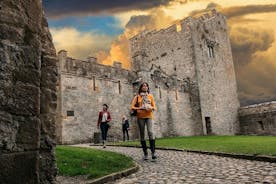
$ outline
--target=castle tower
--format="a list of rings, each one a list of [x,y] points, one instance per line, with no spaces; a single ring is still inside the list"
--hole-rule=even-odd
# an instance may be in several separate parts
[[[58,53],[59,67],[58,66],[59,70],[59,71],[63,71],[64,70],[67,58],[67,51],[65,50],[60,50]]]
[[[148,82],[151,88],[151,92],[155,97],[158,110],[155,116],[155,121],[157,125],[157,136],[161,137],[174,136],[182,136],[201,135],[203,134],[202,121],[200,110],[199,96],[198,91],[194,58],[193,55],[192,36],[190,30],[186,29],[177,30],[176,25],[173,25],[168,28],[157,31],[144,32],[130,39],[130,44],[132,68],[142,80]]]
[[[227,29],[226,18],[221,14],[213,10],[210,14],[205,14],[198,19],[194,20],[190,27],[192,31],[192,39],[194,47],[195,60],[197,77],[199,89],[203,128],[204,134],[232,135],[238,132],[238,113],[239,103],[237,93],[237,88],[232,53]]]
[[[226,20],[224,16],[213,10],[210,14],[206,14],[198,18],[189,17],[181,21],[180,25],[181,27],[180,32],[175,24],[166,29],[162,29],[158,31],[144,32],[130,39],[131,60],[132,68],[145,81],[150,81],[153,86],[164,86],[161,88],[153,90],[155,94],[163,90],[167,91],[166,99],[170,103],[160,111],[167,112],[166,116],[157,120],[163,122],[160,125],[162,129],[168,121],[173,121],[175,136],[180,135],[200,135],[204,134],[231,135],[237,133],[238,121],[238,113],[239,103],[237,93],[237,88],[233,63],[231,48],[227,30]],[[152,81],[156,73],[164,73],[160,80]],[[177,84],[173,86],[169,83],[172,78],[177,78]],[[176,92],[178,96],[176,102],[172,97],[172,91]],[[164,99],[160,99],[160,105],[165,104]],[[163,130],[167,131],[172,127],[168,127]],[[180,90],[177,85],[181,88]]]

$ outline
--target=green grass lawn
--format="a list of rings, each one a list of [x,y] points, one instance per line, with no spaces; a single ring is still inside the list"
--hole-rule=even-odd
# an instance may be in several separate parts
[[[156,147],[171,148],[188,149],[186,150],[206,151],[214,152],[229,153],[244,154],[255,155],[261,155],[276,156],[276,136],[194,136],[190,137],[184,137],[166,138],[156,139]],[[124,145],[140,145],[139,141],[129,142],[118,143]]]
[[[203,151],[227,153],[245,154],[254,155],[261,155],[276,156],[276,136],[193,136],[191,137],[186,137],[164,138],[156,140],[156,146],[166,148],[176,148],[190,150]],[[56,146],[56,152],[57,164],[60,175],[74,176],[79,175],[88,175],[89,178],[94,179],[103,176],[126,169],[134,165],[132,159],[121,154],[87,148],[80,148],[68,146]],[[125,145],[141,146],[139,141],[130,141],[128,142],[122,142],[116,144]]]
[[[88,175],[88,178],[93,179],[106,175],[126,169],[135,165],[131,158],[117,153],[110,152],[97,150],[89,148],[81,148],[66,146],[57,146],[56,150],[57,168],[58,166],[59,175],[73,176],[80,175]]]

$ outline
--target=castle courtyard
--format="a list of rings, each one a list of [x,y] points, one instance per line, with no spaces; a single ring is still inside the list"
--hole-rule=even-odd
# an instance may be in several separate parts
[[[158,158],[157,162],[146,161],[142,160],[142,157],[140,148],[116,147],[109,146],[104,150],[116,152],[132,157],[140,166],[139,171],[119,180],[117,180],[109,183],[126,184],[161,184],[192,183],[229,184],[262,183],[271,184],[276,183],[276,163],[263,162],[259,161],[254,161],[242,159],[229,158],[217,156],[177,151],[161,150],[157,150]],[[90,146],[87,144],[81,144],[76,146],[93,148],[102,150],[102,147],[98,146]],[[61,181],[64,184],[70,184],[76,182],[69,179]]]
[[[57,165],[57,145],[75,145],[103,150],[102,147],[91,146],[87,143],[99,141],[98,116],[103,104],[108,104],[112,118],[107,142],[122,141],[122,116],[129,118],[130,140],[138,140],[140,131],[136,123],[136,117],[130,116],[131,101],[135,95],[140,94],[139,86],[145,82],[149,84],[148,92],[153,95],[157,108],[148,108],[154,110],[154,133],[156,138],[223,135],[232,136],[238,135],[273,136],[273,143],[265,148],[276,148],[276,100],[275,73],[276,33],[275,29],[276,3],[269,0],[264,3],[242,2],[220,6],[210,0],[204,1],[206,9],[182,8],[179,17],[166,16],[165,9],[173,10],[172,15],[179,12],[172,8],[188,3],[181,0],[129,1],[82,1],[72,0],[68,1],[40,0],[0,0],[0,184],[85,184],[89,181],[77,181],[78,176],[61,178],[61,170]],[[108,146],[105,150],[121,153],[130,157],[139,165],[139,171],[111,183],[129,184],[178,183],[243,184],[248,183],[276,184],[276,154],[262,154],[258,151],[253,153],[254,158],[257,155],[274,156],[274,162],[264,162],[179,151],[157,150],[157,162],[143,161],[141,148],[117,147]],[[61,42],[66,41],[69,45],[62,45],[62,49],[57,47],[56,33],[61,33]],[[258,19],[247,15],[274,13]],[[163,18],[168,19],[164,25],[156,26]],[[262,26],[248,26],[246,23],[256,22]],[[154,154],[155,141],[151,140],[151,149]],[[71,26],[71,22],[84,29],[80,30]],[[71,6],[79,11],[67,12]],[[113,52],[124,57],[111,57]],[[255,151],[263,146],[251,146]],[[108,158],[100,154],[100,161]],[[113,168],[107,163],[103,169]],[[143,15],[135,11],[144,9]],[[91,164],[95,169],[100,170],[95,164]],[[116,45],[118,41],[122,42],[120,47]],[[107,119],[103,118],[101,122],[106,123]],[[44,7],[49,7],[48,11],[44,11]],[[54,22],[62,19],[66,22]],[[79,52],[84,49],[90,52]],[[145,97],[145,105],[149,102]],[[98,29],[104,25],[104,30]]]

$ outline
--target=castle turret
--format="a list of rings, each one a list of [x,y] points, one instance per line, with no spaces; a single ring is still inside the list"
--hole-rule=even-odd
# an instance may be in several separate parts
[[[87,56],[87,61],[91,63],[92,64],[96,64],[98,62],[96,57],[89,56],[88,58]]]
[[[60,50],[58,53],[59,67],[59,71],[63,71],[64,70],[67,58],[67,51],[65,50]]]
[[[113,61],[113,66],[116,68],[120,68],[118,69],[122,68],[122,63],[118,61]]]
[[[145,51],[141,50],[143,51],[138,51],[133,54],[132,57],[132,70],[137,71],[147,71],[149,70],[151,66],[151,62],[150,61],[146,61],[146,55]]]

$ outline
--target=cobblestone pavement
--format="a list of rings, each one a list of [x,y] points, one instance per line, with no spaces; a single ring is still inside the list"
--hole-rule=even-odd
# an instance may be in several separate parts
[[[171,184],[186,183],[219,184],[247,184],[256,183],[269,184],[276,183],[276,163],[253,161],[208,155],[193,153],[173,151],[156,150],[158,158],[157,162],[146,161],[142,160],[142,152],[141,148],[117,147],[107,147],[105,150],[122,153],[131,157],[141,166],[138,172],[111,183],[126,184]],[[96,146],[89,146],[98,149],[103,149],[102,147]],[[81,146],[87,146],[86,144]]]

